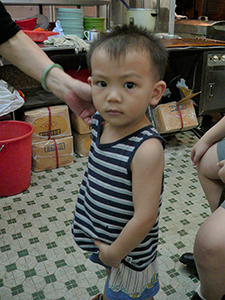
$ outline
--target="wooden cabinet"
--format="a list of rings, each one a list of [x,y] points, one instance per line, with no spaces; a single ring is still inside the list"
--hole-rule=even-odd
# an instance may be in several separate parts
[[[225,1],[223,0],[176,0],[177,7],[176,12],[179,14],[186,15],[190,19],[196,19],[200,16],[207,16],[209,20],[214,20],[216,21],[225,20]]]

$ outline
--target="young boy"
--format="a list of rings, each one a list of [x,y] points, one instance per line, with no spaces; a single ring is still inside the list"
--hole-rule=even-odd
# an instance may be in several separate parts
[[[94,252],[89,258],[93,261],[105,266],[108,275],[104,295],[98,295],[93,299],[153,299],[159,290],[158,271],[156,256],[156,252],[158,240],[158,224],[163,186],[164,154],[164,141],[153,127],[145,114],[149,103],[152,107],[158,104],[166,88],[163,78],[167,62],[167,52],[159,40],[145,29],[132,26],[124,25],[103,36],[92,44],[87,56],[91,76],[88,80],[92,88],[93,101],[97,111],[93,118],[92,129],[93,138],[90,151],[88,164],[80,190],[76,206],[72,230],[76,243],[84,250]]]

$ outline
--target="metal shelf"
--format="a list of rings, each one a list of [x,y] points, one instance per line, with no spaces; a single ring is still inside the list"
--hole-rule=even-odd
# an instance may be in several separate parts
[[[104,5],[108,5],[112,2],[109,0],[2,0],[2,2],[6,5],[56,5],[75,6],[79,5],[82,6],[89,6]]]
[[[40,13],[42,13],[42,6],[49,6],[50,8],[50,20],[54,22],[55,16],[55,6],[59,5],[62,6],[79,6],[77,7],[86,6],[97,6],[97,16],[99,16],[99,6],[101,5],[105,5],[106,7],[106,28],[109,29],[110,27],[110,8],[111,0],[3,0],[1,1],[6,5],[14,5],[12,6],[19,5],[30,5],[30,6],[34,5],[38,5],[39,7]]]

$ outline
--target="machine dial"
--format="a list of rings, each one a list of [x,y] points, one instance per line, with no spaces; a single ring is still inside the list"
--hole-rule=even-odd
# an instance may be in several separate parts
[[[224,53],[221,57],[221,61],[225,62],[225,55]]]
[[[213,58],[212,58],[214,62],[217,62],[219,59],[218,55],[213,55]]]

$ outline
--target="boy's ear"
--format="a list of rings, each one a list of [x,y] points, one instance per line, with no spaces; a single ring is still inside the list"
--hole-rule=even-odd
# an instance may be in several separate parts
[[[151,99],[150,98],[150,102],[149,102],[151,106],[156,106],[158,104],[162,97],[165,91],[166,87],[166,83],[162,80],[159,81],[155,83],[157,84],[155,84]]]
[[[90,75],[87,80],[89,85],[91,86],[92,81],[92,77]]]

